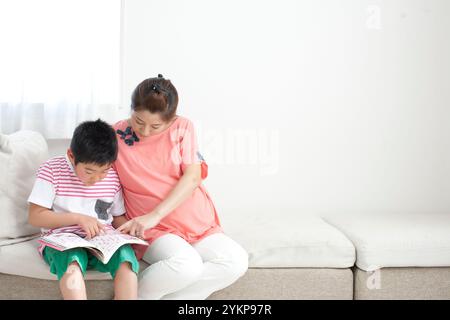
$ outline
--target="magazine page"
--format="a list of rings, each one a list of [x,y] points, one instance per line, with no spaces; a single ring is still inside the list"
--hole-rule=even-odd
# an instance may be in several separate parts
[[[115,252],[120,247],[125,244],[135,244],[148,245],[148,243],[141,239],[131,236],[127,234],[123,234],[113,229],[107,229],[105,233],[97,236],[89,240],[92,247],[96,248],[102,252],[103,256],[102,262],[106,264],[110,259]]]
[[[85,239],[86,233],[78,226],[72,226],[59,228],[51,230],[42,236],[38,241],[57,250],[62,251],[79,247],[83,247],[88,249],[101,261],[106,264],[115,252],[120,247],[125,244],[133,244],[148,245],[147,241],[125,234],[123,234],[109,225],[105,225],[102,233],[89,240]]]
[[[89,242],[76,234],[72,233],[63,232],[61,233],[52,233],[41,237],[38,241],[44,244],[57,250],[62,251],[78,247],[89,247],[93,245]]]

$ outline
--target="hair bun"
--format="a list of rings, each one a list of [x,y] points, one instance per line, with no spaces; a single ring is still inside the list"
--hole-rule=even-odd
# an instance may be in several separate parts
[[[160,91],[160,88],[158,84],[152,84],[151,90],[155,91],[156,93],[160,93],[161,89]]]
[[[158,78],[164,78],[162,74],[158,74]]]

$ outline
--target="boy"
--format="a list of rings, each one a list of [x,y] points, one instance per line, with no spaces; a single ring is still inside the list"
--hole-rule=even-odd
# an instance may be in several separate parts
[[[43,228],[43,232],[56,228],[78,225],[86,234],[87,239],[93,238],[103,232],[105,224],[111,224],[114,217],[123,215],[125,211],[119,179],[117,174],[111,165],[117,158],[118,148],[116,134],[110,125],[99,119],[81,123],[75,130],[66,156],[54,157],[46,162],[39,168],[33,189],[28,199],[29,205],[29,224]],[[50,247],[41,247],[40,251],[45,261],[49,264],[51,273],[56,274],[60,283],[60,289],[64,299],[87,299],[84,276],[88,267],[103,272],[109,272],[114,279],[114,287],[115,299],[137,299],[137,275],[139,266],[133,250],[130,245],[124,245],[116,252],[108,263],[104,264],[84,248],[76,248],[64,251],[58,251]]]

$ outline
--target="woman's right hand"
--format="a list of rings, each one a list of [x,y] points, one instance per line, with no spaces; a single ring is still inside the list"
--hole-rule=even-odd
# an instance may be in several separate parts
[[[77,213],[76,220],[77,218],[77,223],[86,233],[86,239],[88,240],[104,232],[104,225],[95,218],[86,215],[78,214]]]

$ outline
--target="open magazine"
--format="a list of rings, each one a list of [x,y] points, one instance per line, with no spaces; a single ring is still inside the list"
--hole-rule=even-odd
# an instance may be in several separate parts
[[[147,242],[139,238],[126,234],[121,233],[109,225],[105,225],[105,232],[90,239],[89,240],[85,239],[86,233],[78,226],[64,227],[50,230],[41,236],[38,240],[41,244],[51,247],[59,251],[63,251],[74,248],[85,248],[90,251],[102,262],[107,264],[115,252],[124,244],[131,244],[148,245]]]

